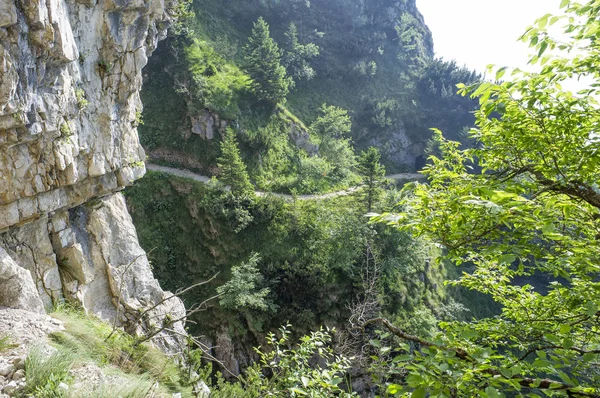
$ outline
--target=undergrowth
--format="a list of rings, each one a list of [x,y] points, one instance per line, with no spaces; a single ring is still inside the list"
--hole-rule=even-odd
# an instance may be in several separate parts
[[[28,355],[25,361],[25,371],[26,385],[24,390],[25,394],[41,398],[58,398],[67,397],[67,393],[64,389],[60,388],[60,384],[66,382],[69,377],[69,372],[74,362],[75,357],[73,352],[63,346],[53,352],[46,347],[39,345],[34,345],[29,351]]]
[[[92,362],[98,365],[106,372],[111,372],[129,381],[123,385],[106,385],[90,391],[88,396],[122,396],[131,397],[144,396],[141,391],[148,391],[148,386],[158,382],[162,393],[174,393],[181,392],[184,397],[191,396],[191,390],[182,372],[176,362],[157,349],[148,344],[138,344],[134,337],[119,330],[111,335],[112,329],[111,325],[87,315],[81,311],[67,306],[63,306],[56,309],[52,316],[64,322],[65,330],[50,334],[52,340],[60,350],[71,352],[76,365]]]

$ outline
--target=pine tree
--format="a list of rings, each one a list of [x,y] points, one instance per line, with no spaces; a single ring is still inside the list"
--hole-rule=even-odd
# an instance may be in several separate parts
[[[362,174],[365,185],[364,193],[365,195],[367,207],[367,211],[371,213],[374,203],[376,202],[382,191],[382,186],[385,180],[385,167],[380,162],[380,158],[381,156],[377,148],[371,147],[362,153],[358,161],[358,167],[361,174]]]
[[[251,193],[254,190],[249,178],[246,167],[241,157],[235,134],[232,129],[227,129],[223,137],[221,144],[221,155],[217,161],[220,172],[220,181],[231,187],[232,193],[236,196],[240,196]]]
[[[248,43],[245,47],[245,68],[253,81],[253,89],[258,98],[275,104],[284,101],[292,81],[286,74],[286,70],[281,64],[281,53],[277,44],[270,36],[269,27],[265,20],[261,17],[254,24],[251,36]]]

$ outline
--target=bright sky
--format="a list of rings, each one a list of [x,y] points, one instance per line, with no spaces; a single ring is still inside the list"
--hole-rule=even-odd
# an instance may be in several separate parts
[[[558,14],[560,0],[417,0],[417,5],[433,35],[435,54],[447,60],[455,59],[460,66],[464,65],[483,73],[488,64],[495,64],[499,66],[522,67],[527,63],[529,51],[527,44],[516,40],[536,19],[548,13]]]

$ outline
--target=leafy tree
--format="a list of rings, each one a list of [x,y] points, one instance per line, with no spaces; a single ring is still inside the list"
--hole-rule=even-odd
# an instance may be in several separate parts
[[[381,156],[378,149],[374,147],[371,147],[367,150],[362,152],[362,153],[358,160],[358,165],[359,171],[363,177],[365,185],[364,189],[367,208],[367,212],[371,212],[374,204],[382,193],[385,180],[385,167],[380,162]]]
[[[300,44],[298,37],[297,27],[294,23],[290,23],[288,30],[285,34],[286,40],[285,50],[283,57],[283,64],[287,69],[288,73],[293,77],[300,80],[302,79],[309,80],[315,77],[316,73],[310,64],[309,61],[319,55],[319,48],[315,43]]]
[[[447,260],[459,264],[468,262],[474,265],[474,271],[463,276],[456,284],[488,295],[503,306],[500,316],[463,323],[441,323],[442,332],[430,340],[410,335],[384,320],[377,320],[398,337],[421,348],[416,352],[405,344],[398,349],[404,353],[391,367],[392,382],[387,389],[388,394],[396,396],[401,394],[466,397],[537,396],[600,397],[600,374],[597,367],[600,354],[600,283],[598,279],[600,244],[600,166],[600,139],[597,132],[600,116],[597,98],[600,93],[600,46],[598,24],[600,8],[596,0],[583,4],[564,0],[562,5],[568,13],[563,17],[544,16],[522,37],[538,52],[531,62],[541,66],[540,72],[513,71],[510,80],[500,83],[485,82],[472,87],[460,86],[460,93],[479,99],[481,106],[476,115],[478,129],[471,134],[479,143],[476,148],[459,149],[459,143],[444,140],[438,132],[443,158],[432,157],[433,162],[426,170],[430,184],[415,184],[402,202],[406,210],[388,221],[444,247]],[[588,76],[595,81],[590,87],[575,94],[562,88],[563,82]],[[565,21],[565,35],[570,39],[557,42],[546,32],[546,26]],[[495,76],[498,81],[504,77],[506,70],[501,67]],[[407,378],[398,378],[400,372],[408,373]],[[546,50],[554,50],[554,55],[546,55]]]
[[[234,131],[231,129],[227,129],[223,137],[221,144],[221,155],[217,160],[220,173],[220,181],[231,187],[231,192],[236,196],[244,196],[253,192],[253,187],[251,183],[244,163],[241,157]]]
[[[310,131],[322,139],[340,138],[350,133],[352,127],[352,123],[347,111],[339,107],[323,104],[321,107],[321,115],[310,125]]]
[[[270,36],[269,26],[261,16],[254,24],[248,43],[245,47],[245,56],[244,61],[246,70],[252,79],[254,91],[260,100],[264,100],[273,103],[283,102],[288,93],[291,80],[286,74],[285,67],[281,65],[281,53],[277,44]]]
[[[217,293],[221,295],[220,304],[225,308],[236,310],[252,309],[265,311],[272,306],[266,299],[270,292],[270,288],[263,288],[258,290],[263,283],[263,278],[258,269],[258,263],[261,257],[256,253],[252,253],[250,260],[232,268],[232,277],[226,284],[217,288]]]
[[[320,139],[319,153],[333,167],[331,177],[337,180],[342,180],[348,177],[356,164],[356,159],[350,138],[345,137],[351,130],[352,122],[345,109],[337,107],[323,104],[321,110],[322,114],[313,122],[309,128],[310,132],[315,135]]]

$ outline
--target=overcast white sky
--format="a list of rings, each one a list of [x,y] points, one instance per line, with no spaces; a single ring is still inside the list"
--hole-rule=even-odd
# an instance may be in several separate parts
[[[464,65],[483,73],[488,63],[503,66],[522,67],[527,63],[529,50],[526,44],[516,40],[538,18],[548,13],[558,14],[560,0],[417,0],[417,5],[433,34],[435,54],[447,60],[455,59],[459,65]]]

